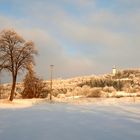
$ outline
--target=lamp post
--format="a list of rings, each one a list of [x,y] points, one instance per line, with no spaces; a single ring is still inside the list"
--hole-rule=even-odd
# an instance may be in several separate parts
[[[53,80],[52,82],[53,76],[53,71],[54,65],[50,65],[50,102],[52,99],[52,88]]]

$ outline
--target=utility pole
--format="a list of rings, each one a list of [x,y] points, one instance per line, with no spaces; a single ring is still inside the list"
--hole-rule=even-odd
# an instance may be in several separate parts
[[[1,78],[1,70],[0,72],[0,100],[1,98],[2,91]]]
[[[53,80],[52,82],[53,78],[53,71],[54,65],[50,65],[50,102],[52,99],[52,90]]]

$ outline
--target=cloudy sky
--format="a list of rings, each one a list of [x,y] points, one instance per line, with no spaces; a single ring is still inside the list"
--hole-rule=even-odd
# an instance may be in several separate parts
[[[54,74],[56,78],[63,77],[63,78],[84,75],[97,74],[101,74],[112,71],[111,70],[114,64],[120,69],[140,67],[140,0],[0,0],[0,30],[7,28],[11,28],[15,30],[27,40],[33,40],[40,54],[36,58],[36,71],[39,75],[45,79],[49,78],[49,64],[55,64],[55,70]]]

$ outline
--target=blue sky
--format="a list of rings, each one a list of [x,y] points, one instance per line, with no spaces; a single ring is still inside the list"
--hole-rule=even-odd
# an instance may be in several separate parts
[[[140,32],[140,1],[138,0],[77,0],[26,0],[22,1],[16,0],[0,0],[0,29],[1,31],[6,28],[15,30],[26,39],[34,41],[39,52],[39,55],[36,59],[36,71],[39,75],[45,79],[49,79],[49,65],[54,63],[55,67],[55,74],[54,74],[56,78],[65,77],[63,78],[69,77],[85,75],[97,74],[101,74],[110,72],[114,64],[120,69],[131,68],[135,68],[140,67],[139,61],[140,57],[139,53],[140,51],[140,38],[139,40]]]

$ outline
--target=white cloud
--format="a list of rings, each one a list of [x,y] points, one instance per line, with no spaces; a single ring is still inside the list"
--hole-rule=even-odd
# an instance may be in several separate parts
[[[125,12],[124,12],[120,13],[111,9],[104,8],[100,8],[96,7],[96,1],[88,0],[63,0],[58,3],[58,1],[54,2],[41,0],[42,1],[18,1],[14,0],[19,7],[23,13],[24,17],[19,17],[0,15],[0,29],[7,28],[14,28],[27,39],[32,39],[36,45],[39,50],[40,54],[37,59],[37,69],[38,73],[46,78],[46,75],[48,78],[48,68],[50,64],[54,64],[56,71],[56,77],[65,76],[81,75],[86,74],[99,73],[109,71],[114,64],[120,65],[121,67],[134,66],[139,66],[139,62],[136,60],[140,59],[139,53],[140,49],[140,39],[139,41],[140,31],[139,26],[140,22],[139,9],[135,8],[130,10],[129,11],[124,3],[131,4],[133,8],[136,3],[138,8],[139,1],[135,0],[133,2],[129,0],[125,1],[116,0],[120,6],[124,7]],[[78,13],[73,13],[73,6],[79,9]],[[76,53],[73,55],[67,50],[74,50]],[[64,5],[74,5],[68,9]],[[94,7],[90,8],[91,1],[93,2]],[[68,45],[70,49],[66,50]]]
[[[4,26],[1,25],[1,29],[2,27],[8,28],[12,26],[19,34],[20,34],[25,38],[28,40],[32,40],[34,41],[39,52],[39,56],[36,58],[37,62],[37,72],[43,77],[48,78],[48,68],[50,64],[54,64],[56,68],[55,77],[67,77],[77,75],[81,75],[91,73],[94,67],[94,63],[85,56],[78,55],[72,56],[67,52],[66,51],[63,47],[59,45],[55,39],[49,35],[49,33],[45,30],[43,30],[35,28],[30,29],[25,27],[20,23],[20,28],[18,28],[18,24],[16,22],[17,27],[14,26],[13,21],[16,21],[14,20],[8,20],[8,25],[7,23],[7,19],[3,18],[0,18],[1,21],[3,21],[3,25],[6,25]]]
[[[97,43],[106,47],[121,47],[125,45],[126,45],[130,38],[125,33],[116,31],[112,31],[112,29],[107,28],[103,25],[106,21],[106,17],[104,21],[104,19],[99,17],[99,18],[96,24],[96,21],[95,24],[90,23],[86,25],[85,24],[74,20],[68,16],[66,15],[62,15],[58,16],[58,15],[52,20],[57,23],[58,29],[58,31],[61,31],[60,35],[66,36],[73,41],[74,39],[76,42],[83,43],[90,43],[94,44]],[[112,19],[110,18],[109,18],[110,20]],[[120,22],[119,19],[118,22]],[[101,18],[101,23],[100,21]]]

